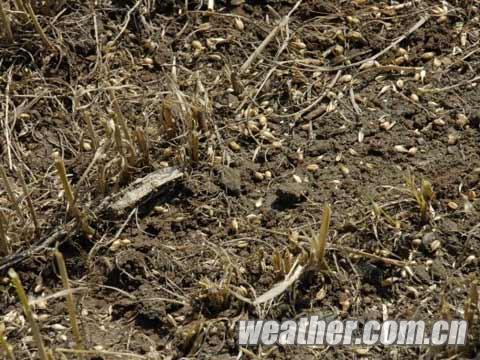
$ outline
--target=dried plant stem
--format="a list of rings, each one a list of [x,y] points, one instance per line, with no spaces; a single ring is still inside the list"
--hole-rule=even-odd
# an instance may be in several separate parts
[[[325,255],[328,233],[330,225],[331,215],[331,210],[330,205],[326,204],[323,210],[322,222],[319,234],[318,235],[315,240],[316,244],[315,248],[316,258],[317,261],[322,268],[328,268],[325,261]]]
[[[198,133],[195,129],[191,131],[190,142],[191,160],[196,163],[199,161],[199,138]]]
[[[19,299],[23,308],[24,313],[26,317],[30,324],[31,328],[32,334],[37,345],[39,354],[39,358],[42,360],[49,360],[47,354],[43,341],[41,336],[39,327],[35,319],[28,300],[27,296],[23,287],[20,279],[17,273],[13,269],[9,269],[8,273],[16,290]]]
[[[175,125],[173,119],[172,107],[172,103],[168,100],[164,100],[162,104],[162,108],[161,112],[162,112],[163,127],[167,137],[167,139],[171,139],[174,135],[175,131]]]
[[[137,128],[135,132],[137,143],[143,154],[143,158],[146,165],[150,165],[149,150],[149,144],[147,138],[143,129],[139,128]]]
[[[88,224],[80,210],[75,203],[75,198],[72,189],[68,180],[66,171],[65,166],[63,160],[58,153],[54,153],[54,160],[58,175],[60,177],[67,201],[69,205],[69,209],[71,213],[77,220],[82,228],[83,232],[87,235],[93,234],[93,229],[90,228]]]
[[[477,310],[480,310],[479,305],[480,307],[479,301],[478,288],[477,283],[474,281],[470,284],[469,295],[465,303],[464,319],[469,323],[471,328],[473,329],[473,326],[470,324],[473,324],[474,317]]]
[[[8,344],[3,332],[2,326],[0,326],[0,350],[2,350],[6,353],[7,357],[7,359],[11,360],[15,360],[15,357],[13,353],[12,346]]]
[[[389,224],[395,228],[397,228],[397,229],[401,227],[401,225],[400,221],[396,220],[385,211],[382,207],[378,205],[375,201],[371,200],[374,214],[378,218],[384,217],[388,224]]]
[[[337,251],[349,255],[347,254],[352,254],[358,256],[370,259],[389,265],[397,266],[402,268],[408,265],[408,263],[406,262],[394,259],[387,258],[377,255],[368,253],[364,251],[344,246],[340,248],[333,247],[329,248],[329,249]]]
[[[24,6],[36,30],[40,36],[42,41],[45,45],[53,50],[55,50],[55,48],[51,42],[47,37],[45,33],[41,27],[37,19],[33,9],[30,3],[30,0],[27,0],[24,4]]]
[[[73,192],[69,182],[67,176],[65,165],[63,161],[60,157],[58,153],[54,153],[54,160],[58,175],[60,177],[65,194],[65,198],[66,197],[72,212],[75,207],[76,209]]]
[[[32,218],[33,224],[34,222],[35,231],[38,233],[40,229],[36,212],[31,199],[30,193],[28,190],[28,188],[23,175],[22,171],[19,169],[17,173],[18,177],[19,177],[23,192],[26,199],[30,214]]]
[[[95,355],[109,357],[114,357],[122,359],[138,359],[142,360],[147,358],[146,356],[138,355],[132,353],[116,352],[109,351],[103,350],[78,350],[62,348],[55,348],[56,352],[61,353],[68,354],[91,355]]]
[[[17,9],[20,11],[24,12],[26,14],[27,12],[24,4],[22,0],[15,0],[15,4]]]
[[[102,162],[100,165],[99,163],[98,176],[98,180],[97,191],[101,194],[105,194],[107,189],[106,170],[106,168],[104,164]]]
[[[115,121],[114,136],[115,144],[117,148],[118,153],[122,156],[124,155],[123,145],[122,140],[121,132],[119,127],[117,123]]]
[[[1,210],[0,211],[0,255],[4,255],[5,256],[9,254],[10,250],[9,251],[9,246],[7,234],[8,225],[5,216]]]
[[[116,116],[114,118],[115,122],[120,124],[122,131],[124,134],[125,138],[128,142],[129,144],[133,144],[132,142],[132,138],[128,129],[128,127],[125,119],[122,114],[121,110],[119,106],[114,93],[111,89],[110,93],[112,100],[113,109],[115,113]]]
[[[10,21],[6,12],[4,9],[2,4],[0,2],[0,17],[4,26],[4,29],[6,37],[9,42],[13,42],[13,33],[12,33]]]
[[[244,73],[251,65],[263,51],[266,47],[275,37],[280,30],[290,22],[290,18],[294,11],[298,8],[301,3],[301,0],[299,0],[285,17],[284,16],[276,27],[275,27],[255,50],[240,68],[240,73]]]
[[[52,349],[47,349],[47,356],[49,360],[55,360],[54,354]]]
[[[86,124],[87,122],[87,127],[90,139],[91,139],[92,143],[93,150],[96,151],[99,147],[99,141],[94,129],[92,121],[90,114],[86,113],[85,116]]]
[[[73,336],[76,343],[76,349],[81,350],[84,348],[82,338],[80,333],[76,316],[75,305],[73,294],[70,290],[68,275],[63,255],[59,251],[55,251],[55,256],[56,260],[60,273],[61,278],[64,289],[67,290],[66,295],[67,307],[69,315],[70,324],[72,329]]]
[[[12,187],[4,169],[0,164],[0,175],[2,178],[8,197],[14,208],[18,216],[21,220],[24,223],[25,219],[21,210],[18,204],[17,198],[14,193],[12,189]]]
[[[418,90],[422,93],[437,93],[446,92],[450,90],[456,89],[456,88],[476,82],[480,80],[480,76],[477,76],[473,78],[468,80],[462,81],[456,84],[442,88],[421,88]]]
[[[4,91],[5,95],[5,115],[3,119],[4,123],[4,130],[8,162],[8,168],[11,169],[13,168],[12,161],[12,154],[11,133],[9,117],[10,95],[10,89],[12,82],[12,74],[13,66],[11,66],[8,71],[7,76],[7,84]]]
[[[51,0],[45,0],[45,7],[46,7],[48,11],[50,11],[52,7],[52,4],[56,3],[55,2]]]

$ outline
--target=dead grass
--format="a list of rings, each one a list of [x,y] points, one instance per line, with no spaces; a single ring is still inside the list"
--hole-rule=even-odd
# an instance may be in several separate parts
[[[479,9],[474,3],[457,1],[439,4],[433,1],[373,2],[300,1],[259,6],[254,0],[227,8],[223,1],[185,1],[39,2],[17,0],[1,2],[0,89],[1,139],[0,193],[0,273],[15,267],[0,285],[2,292],[0,346],[11,359],[80,357],[131,358],[247,356],[259,358],[319,356],[352,356],[348,349],[240,349],[234,344],[236,320],[249,317],[282,318],[334,309],[339,317],[360,317],[395,318],[450,316],[478,322],[478,273],[479,269],[478,200],[478,76]],[[467,348],[449,349],[442,355],[469,356],[479,349],[474,340]],[[396,356],[430,356],[439,349],[401,349]],[[55,315],[45,304],[67,306],[65,314]],[[386,349],[368,348],[367,356],[389,356]],[[55,252],[60,279],[50,255]]]

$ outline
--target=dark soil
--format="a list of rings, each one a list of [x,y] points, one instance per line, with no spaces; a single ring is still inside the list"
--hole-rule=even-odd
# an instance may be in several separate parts
[[[480,10],[473,1],[452,1],[444,7],[437,1],[407,2],[305,0],[292,15],[288,28],[283,28],[245,72],[239,69],[296,1],[215,1],[215,12],[195,1],[156,1],[110,1],[93,7],[76,0],[55,8],[35,7],[39,22],[55,49],[49,49],[21,13],[10,12],[15,42],[0,41],[1,163],[11,181],[25,222],[21,221],[0,180],[0,211],[4,214],[11,252],[0,260],[1,289],[0,320],[18,359],[36,358],[36,348],[6,270],[14,266],[31,297],[49,296],[63,289],[51,252],[56,246],[63,253],[77,302],[77,312],[86,348],[92,349],[91,359],[112,359],[104,351],[134,354],[154,359],[195,358],[402,358],[474,358],[480,354],[478,303],[472,320],[468,346],[460,348],[410,347],[282,347],[241,349],[236,342],[236,320],[250,318],[288,319],[312,314],[341,319],[464,319],[466,304],[479,280],[480,260],[480,84]],[[242,299],[254,300],[286,276],[274,266],[274,254],[295,259],[310,251],[310,237],[320,229],[323,207],[331,204],[332,217],[326,261],[332,271],[307,273],[269,305],[254,306]],[[103,199],[149,173],[171,165],[185,174],[120,217],[96,210]],[[55,297],[35,307],[46,346],[74,349],[64,298]],[[78,227],[67,226],[72,221],[51,154],[61,153],[79,206],[95,233],[87,238]],[[406,182],[410,174],[416,177],[416,188],[426,179],[435,193],[425,220]],[[429,20],[371,65],[367,60],[387,47],[427,14]],[[17,170],[23,171],[40,226],[36,232]],[[99,143],[107,147],[102,156],[94,161],[94,140],[87,124],[90,116]],[[133,140],[131,147],[117,120],[114,96]],[[343,250],[349,248],[406,263],[406,267]],[[45,248],[35,246],[62,230],[61,236]],[[148,141],[148,159],[137,136],[140,131]],[[123,138],[123,146],[116,146],[116,134]],[[382,216],[374,211],[374,205],[383,208]]]

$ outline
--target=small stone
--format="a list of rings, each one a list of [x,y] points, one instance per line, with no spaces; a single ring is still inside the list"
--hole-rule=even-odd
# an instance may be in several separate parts
[[[480,126],[480,111],[478,110],[472,113],[470,117],[470,123],[471,127],[475,128],[479,128]]]
[[[455,146],[448,146],[447,148],[447,152],[450,154],[454,154],[458,152],[457,149],[457,147]]]
[[[229,193],[236,196],[240,194],[241,190],[241,177],[239,171],[235,169],[229,167],[225,167],[222,172],[220,181],[225,190]]]
[[[431,282],[431,278],[429,274],[424,265],[414,265],[412,268],[413,273],[420,282],[425,283],[427,284]]]
[[[284,184],[279,187],[276,192],[277,197],[276,202],[281,203],[285,207],[291,207],[297,204],[302,202],[306,199],[305,194],[305,189],[303,185],[295,182],[291,182]]]
[[[412,240],[412,246],[417,247],[421,245],[422,241],[421,239],[416,238]]]
[[[434,279],[437,280],[443,280],[447,278],[448,276],[448,272],[444,265],[437,259],[435,259],[432,264],[430,270]]]
[[[322,155],[332,150],[332,143],[326,140],[316,140],[313,145],[308,148],[307,151],[308,155],[313,157]]]
[[[372,264],[366,262],[361,264],[357,265],[357,269],[362,277],[363,281],[374,286],[381,287],[383,283],[384,277],[384,271],[378,267]]]
[[[435,241],[437,235],[433,232],[429,232],[425,234],[424,234],[422,238],[422,245],[427,249],[429,249],[432,242]]]

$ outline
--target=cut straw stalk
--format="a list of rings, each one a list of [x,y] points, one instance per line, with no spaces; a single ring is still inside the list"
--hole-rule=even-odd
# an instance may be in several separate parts
[[[8,228],[8,224],[5,215],[4,215],[2,210],[0,210],[0,255],[4,255],[5,256],[9,254],[9,246],[7,232]]]
[[[175,126],[173,118],[172,105],[171,101],[165,100],[162,103],[162,111],[161,109],[162,117],[163,127],[167,137],[167,139],[171,139],[175,134]]]
[[[472,326],[476,310],[480,310],[479,295],[477,283],[474,280],[470,285],[469,294],[464,307],[464,318],[468,323],[471,330],[474,327]]]
[[[135,134],[137,143],[141,150],[143,154],[144,161],[146,165],[149,165],[150,161],[149,154],[149,144],[147,138],[143,129],[139,128],[135,129]]]
[[[26,9],[22,0],[15,0],[15,3],[17,10],[22,12],[26,13]]]
[[[3,7],[2,3],[0,3],[0,18],[3,24],[5,35],[7,39],[9,42],[13,42],[13,33],[12,33],[10,21],[6,12],[6,11]]]
[[[15,360],[15,357],[13,352],[13,348],[7,341],[7,340],[4,335],[4,325],[2,324],[0,324],[0,350],[4,350],[2,351],[5,352],[7,357],[6,358],[10,360]]]
[[[198,133],[195,129],[191,131],[190,142],[191,160],[196,163],[199,159],[199,138]]]
[[[123,145],[122,140],[121,131],[119,126],[115,120],[114,123],[114,138],[116,147],[119,154],[123,157],[124,155]]]
[[[115,123],[115,126],[119,125],[128,144],[132,150],[132,155],[129,159],[129,164],[134,165],[136,161],[136,154],[135,149],[133,145],[132,137],[128,128],[127,123],[123,115],[119,106],[113,90],[111,90],[110,93],[113,108],[115,116],[112,117]]]
[[[29,17],[41,39],[45,46],[49,47],[50,49],[55,50],[55,48],[51,42],[47,37],[45,33],[40,25],[29,0],[28,0],[23,4]]]
[[[325,260],[325,256],[326,246],[331,217],[331,210],[330,205],[326,204],[323,210],[322,222],[320,230],[317,236],[312,237],[312,247],[315,255],[315,259],[318,265],[323,269],[328,269],[328,267]]]
[[[18,201],[12,189],[12,186],[9,180],[3,167],[0,164],[0,175],[2,178],[5,188],[7,195],[15,210],[19,218],[21,219],[22,223],[26,220],[25,219],[21,210],[18,204]]]
[[[25,197],[27,201],[27,203],[31,217],[34,224],[35,231],[38,233],[40,229],[37,216],[36,217],[36,212],[31,199],[30,193],[28,190],[28,188],[23,175],[23,172],[19,169],[17,173],[18,177],[19,177],[23,192]]]
[[[23,287],[20,279],[17,273],[13,269],[9,269],[8,273],[16,290],[19,299],[23,308],[24,313],[31,327],[32,334],[37,345],[39,354],[39,358],[42,360],[49,360],[47,354],[43,341],[41,336],[39,327],[35,319],[28,300],[27,296]]]
[[[20,18],[22,21],[27,22],[28,20],[28,14],[26,9],[22,0],[14,0],[15,8],[18,11],[17,18]]]
[[[89,113],[85,113],[85,120],[87,124],[88,133],[91,140],[92,142],[94,152],[95,150],[96,152],[99,147],[99,141],[94,129],[92,121],[91,116]]]
[[[71,211],[75,211],[72,209],[76,208],[75,203],[75,201],[72,189],[68,180],[65,165],[63,160],[58,153],[54,153],[53,156],[58,176],[60,177],[67,201],[71,210]]]
[[[67,290],[66,294],[67,308],[68,310],[70,323],[77,350],[81,350],[84,348],[82,338],[79,331],[78,324],[76,316],[75,305],[73,294],[70,290],[69,280],[65,263],[63,255],[59,251],[55,251],[55,258],[58,266],[64,289]]]
[[[55,166],[57,170],[57,173],[61,181],[65,194],[65,196],[69,205],[69,210],[74,217],[76,218],[82,229],[85,235],[90,235],[94,232],[92,228],[91,229],[80,210],[75,203],[75,198],[72,189],[68,180],[65,165],[63,160],[58,153],[54,153],[53,155]]]

